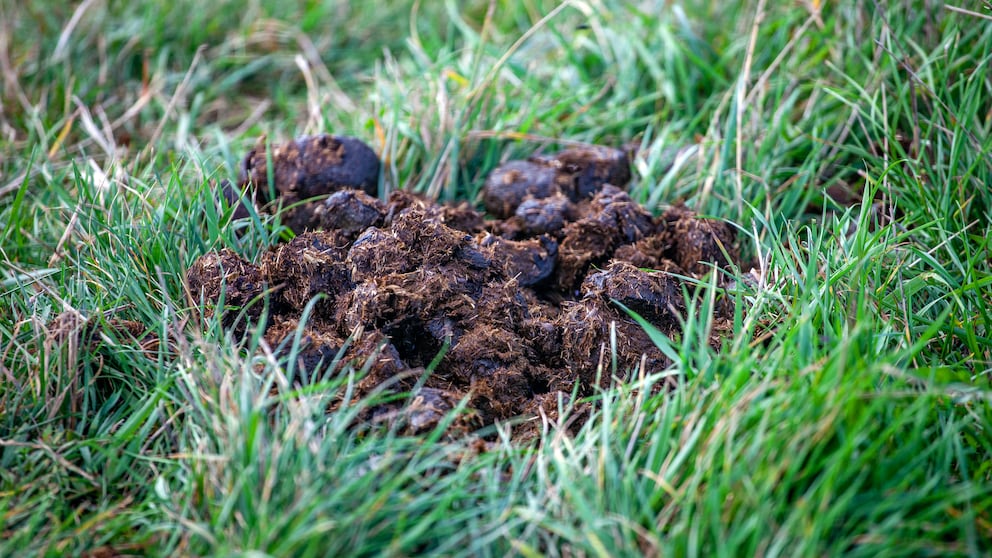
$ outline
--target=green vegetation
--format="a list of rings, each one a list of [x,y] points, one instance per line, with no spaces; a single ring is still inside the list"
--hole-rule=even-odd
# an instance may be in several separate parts
[[[1,1],[0,19],[0,555],[227,555],[255,551],[274,556],[443,554],[483,556],[754,555],[980,555],[992,552],[992,73],[992,12],[988,3],[963,10],[926,2],[679,2],[610,0],[454,2],[103,1]],[[285,234],[265,215],[230,227],[231,211],[215,201],[215,182],[236,176],[240,156],[262,135],[280,140],[323,130],[363,137],[385,160],[384,187],[417,189],[445,199],[472,199],[498,161],[562,140],[641,145],[632,192],[654,211],[677,200],[739,225],[744,250],[756,265],[738,272],[734,332],[718,352],[709,347],[708,284],[689,294],[703,302],[679,339],[661,339],[678,364],[671,370],[630,380],[601,395],[592,417],[574,438],[550,425],[540,442],[522,448],[508,441],[509,424],[491,432],[492,450],[474,456],[470,441],[446,441],[439,431],[417,439],[349,426],[366,401],[325,413],[362,371],[347,369],[307,388],[289,389],[283,367],[252,338],[238,348],[215,320],[201,320],[181,284],[184,270],[199,254],[225,246],[251,258]],[[651,386],[676,373],[684,380],[678,390],[651,395]],[[137,341],[119,326],[126,319],[152,332]]]

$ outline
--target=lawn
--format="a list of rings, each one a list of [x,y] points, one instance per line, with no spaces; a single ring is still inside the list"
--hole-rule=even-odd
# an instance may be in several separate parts
[[[988,555],[992,548],[992,9],[988,2],[748,1],[576,0],[243,2],[2,0],[0,9],[0,556],[233,555],[274,556],[446,555],[495,556],[821,556]],[[323,132],[358,136],[382,158],[381,187],[476,203],[486,176],[503,161],[580,142],[635,147],[630,195],[655,214],[679,202],[735,226],[744,263],[723,284],[703,279],[689,287],[680,335],[656,337],[673,364],[664,370],[601,369],[616,381],[589,398],[586,422],[542,422],[540,438],[523,444],[511,436],[520,423],[502,421],[473,436],[447,436],[444,425],[416,437],[389,426],[361,427],[355,421],[379,401],[349,397],[363,373],[361,363],[339,363],[322,381],[300,386],[286,381],[294,356],[271,352],[255,330],[237,338],[192,298],[183,280],[188,266],[203,254],[226,247],[251,262],[291,234],[265,212],[239,221],[217,195],[220,180],[236,179],[243,155],[263,136],[274,142]],[[736,302],[730,333],[714,348],[711,306],[719,296]]]

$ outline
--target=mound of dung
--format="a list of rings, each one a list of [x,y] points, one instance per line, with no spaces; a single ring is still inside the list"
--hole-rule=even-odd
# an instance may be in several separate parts
[[[630,179],[629,163],[623,151],[601,147],[567,150],[554,155],[509,162],[491,172],[482,197],[491,220],[467,205],[441,206],[407,192],[393,192],[386,201],[372,197],[370,149],[354,139],[318,136],[275,147],[265,156],[254,149],[245,159],[242,183],[263,203],[295,204],[284,222],[299,235],[263,254],[257,263],[248,262],[225,250],[200,257],[186,275],[192,291],[236,331],[244,331],[245,324],[265,318],[265,338],[272,347],[285,346],[301,330],[297,379],[303,381],[332,361],[345,346],[344,359],[369,368],[355,395],[360,397],[386,382],[392,392],[416,389],[409,405],[375,408],[367,420],[401,420],[408,432],[426,431],[467,396],[469,409],[450,429],[455,433],[514,417],[557,416],[559,398],[588,395],[610,382],[615,360],[619,375],[643,365],[651,373],[671,364],[615,300],[673,336],[685,311],[684,277],[698,277],[735,261],[734,230],[723,222],[700,219],[685,206],[674,206],[656,218],[632,200],[623,188]],[[534,420],[514,430],[517,436],[531,436],[539,426]],[[304,308],[319,295],[308,322],[299,324]],[[444,354],[424,382],[417,382],[439,354]],[[270,311],[261,313],[266,298]]]

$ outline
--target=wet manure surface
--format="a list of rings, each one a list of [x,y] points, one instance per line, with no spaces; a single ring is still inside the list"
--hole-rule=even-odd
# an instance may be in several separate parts
[[[485,214],[468,205],[442,206],[411,193],[396,190],[385,200],[374,197],[379,163],[371,149],[352,137],[312,136],[266,150],[254,149],[245,158],[239,185],[264,209],[282,206],[282,221],[298,235],[289,242],[271,248],[253,264],[226,250],[205,254],[187,272],[188,287],[237,334],[264,318],[265,339],[272,347],[285,346],[301,331],[296,368],[303,381],[344,351],[344,360],[368,368],[354,395],[359,398],[384,385],[389,392],[413,391],[407,404],[383,404],[369,411],[366,421],[400,421],[407,433],[427,432],[467,396],[467,409],[448,429],[455,436],[501,420],[541,417],[556,421],[560,400],[590,395],[612,381],[613,368],[619,376],[643,366],[646,373],[663,369],[671,364],[639,325],[615,301],[627,307],[667,334],[678,336],[680,318],[685,314],[685,278],[697,278],[737,260],[734,229],[722,221],[700,219],[687,207],[677,204],[656,217],[632,200],[624,189],[631,177],[625,152],[603,147],[580,148],[505,163],[490,174],[481,193]],[[518,440],[534,437],[541,427],[541,420],[525,420],[513,430]],[[299,323],[316,296],[305,323]]]

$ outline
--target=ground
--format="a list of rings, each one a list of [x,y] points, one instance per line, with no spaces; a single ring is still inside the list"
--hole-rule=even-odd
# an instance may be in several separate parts
[[[992,551],[992,444],[990,439],[992,167],[989,5],[924,2],[613,1],[329,2],[37,2],[0,3],[0,555],[383,555],[984,555]]]

